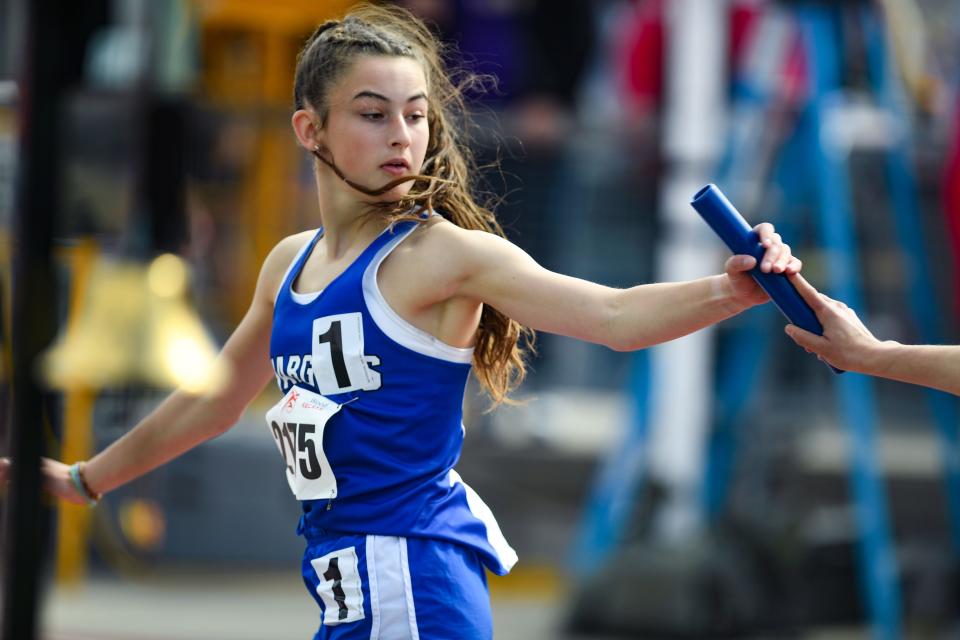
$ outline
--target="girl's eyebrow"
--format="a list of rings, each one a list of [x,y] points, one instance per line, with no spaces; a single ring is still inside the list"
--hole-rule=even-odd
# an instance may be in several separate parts
[[[381,94],[368,90],[364,90],[353,96],[353,101],[362,98],[370,98],[388,103],[392,100]],[[408,98],[407,103],[420,99],[426,99],[426,93],[420,92]]]

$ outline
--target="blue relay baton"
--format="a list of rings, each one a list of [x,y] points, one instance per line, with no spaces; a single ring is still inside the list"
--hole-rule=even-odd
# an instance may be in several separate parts
[[[789,281],[786,275],[781,273],[765,273],[760,270],[760,264],[765,251],[764,247],[760,244],[758,235],[729,201],[717,186],[711,183],[700,189],[691,201],[691,205],[730,249],[733,253],[753,256],[757,262],[750,274],[762,289],[766,292],[777,307],[791,323],[817,335],[823,335],[823,328],[814,312]],[[844,372],[831,366],[836,373]]]

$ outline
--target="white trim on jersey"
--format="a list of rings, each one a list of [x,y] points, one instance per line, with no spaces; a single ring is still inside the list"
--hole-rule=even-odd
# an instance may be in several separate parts
[[[474,349],[455,347],[443,342],[434,336],[410,324],[392,309],[383,296],[377,283],[377,275],[380,265],[393,249],[418,227],[414,226],[390,241],[379,250],[367,267],[363,276],[363,296],[371,317],[384,334],[395,342],[415,352],[449,362],[471,364]]]
[[[307,305],[317,298],[324,290],[306,293],[298,293],[292,289],[292,282],[291,284],[290,294],[293,301],[301,305]]]
[[[371,633],[370,640],[419,640],[419,633],[417,628],[406,548],[406,540],[400,537],[368,535],[366,545],[367,559],[368,586],[370,591],[372,616]]]
[[[518,560],[517,554],[504,537],[492,512],[475,491],[464,482],[456,470],[450,469],[448,476],[451,488],[458,482],[465,488],[468,506],[473,515],[480,520],[485,526],[488,541],[496,554],[502,566],[509,572]]]
[[[304,245],[300,248],[295,256],[288,266],[275,293],[274,300],[275,305],[284,285],[292,270],[297,263],[311,244],[319,229],[316,229]],[[290,283],[290,292],[295,300],[299,301],[297,296],[314,296],[319,295],[319,292],[311,294],[299,294],[294,291]]]

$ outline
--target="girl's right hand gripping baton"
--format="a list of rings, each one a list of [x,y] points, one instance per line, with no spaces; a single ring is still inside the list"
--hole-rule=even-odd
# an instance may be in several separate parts
[[[729,201],[715,184],[708,184],[697,192],[691,202],[692,206],[734,253],[753,256],[757,262],[750,274],[758,284],[769,296],[782,313],[795,325],[818,335],[823,335],[823,328],[814,312],[789,281],[785,274],[765,273],[760,270],[760,263],[765,251],[759,240],[758,235]],[[830,366],[837,374],[844,371]]]

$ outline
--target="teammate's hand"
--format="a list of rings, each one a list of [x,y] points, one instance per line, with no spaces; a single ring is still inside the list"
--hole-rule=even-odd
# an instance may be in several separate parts
[[[856,371],[863,371],[866,366],[866,361],[874,350],[882,345],[865,326],[854,311],[842,302],[833,299],[819,292],[813,287],[799,274],[794,274],[789,278],[797,290],[815,312],[824,330],[823,336],[819,336],[791,324],[785,327],[785,332],[801,347],[838,369]]]
[[[79,504],[86,504],[85,496],[82,496],[74,486],[69,475],[69,466],[60,462],[47,458],[41,458],[41,478],[43,489],[53,495],[72,503]],[[0,458],[0,487],[5,487],[9,484],[12,462],[9,458]]]
[[[768,301],[769,297],[748,273],[757,264],[754,257],[746,255],[736,255],[729,258],[725,265],[725,273],[729,281],[731,294],[735,301],[745,307],[753,306]],[[760,265],[760,270],[765,273],[777,273],[791,275],[799,273],[802,267],[802,262],[792,254],[790,246],[782,242],[781,237],[770,223],[761,223],[754,228],[758,235],[760,242],[766,249]]]

